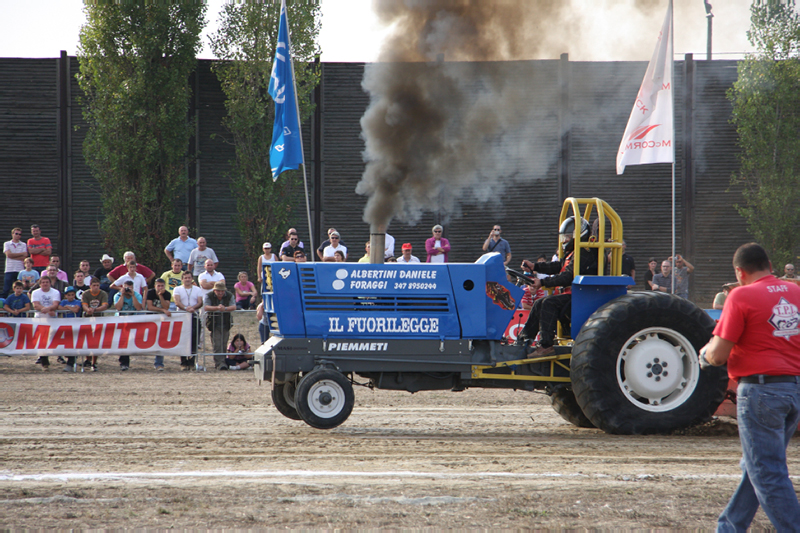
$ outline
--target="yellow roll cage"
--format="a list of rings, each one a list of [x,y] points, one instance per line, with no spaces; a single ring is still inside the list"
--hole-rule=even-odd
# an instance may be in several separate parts
[[[570,216],[574,216],[574,243],[573,272],[579,273],[581,250],[594,248],[598,249],[598,258],[597,275],[606,275],[621,276],[623,228],[621,219],[611,206],[601,198],[577,198],[569,197],[563,202],[558,228]],[[493,365],[472,365],[472,379],[485,379],[527,381],[570,382],[570,377],[555,376],[556,366],[569,370],[569,366],[563,362],[571,359],[571,354],[558,354],[543,357],[501,362]],[[550,362],[550,376],[518,375],[516,371],[516,366]],[[597,233],[590,232],[590,237],[585,242],[581,240],[581,224],[576,222],[580,217],[590,222],[596,211]],[[560,321],[557,327],[557,345],[567,345],[572,342],[571,337],[563,334]],[[605,264],[604,258],[609,252],[611,256],[609,274],[604,274]],[[565,254],[559,242],[559,259],[563,261]],[[610,238],[606,241],[605,236],[607,227],[610,231]]]

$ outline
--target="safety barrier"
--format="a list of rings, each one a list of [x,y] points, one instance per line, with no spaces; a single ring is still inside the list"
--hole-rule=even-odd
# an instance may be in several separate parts
[[[199,371],[206,371],[206,357],[212,357],[217,368],[225,362],[229,345],[236,334],[241,333],[251,347],[248,356],[261,344],[259,325],[255,310],[238,310],[231,312],[204,312],[192,314],[190,318],[181,320],[187,313],[180,310],[170,311],[173,318],[169,319],[164,314],[147,311],[125,311],[109,310],[90,317],[66,317],[67,311],[56,311],[56,317],[36,317],[33,311],[15,316],[4,313],[0,316],[0,356],[35,355],[42,357],[74,357],[75,370],[84,368],[87,357],[108,356],[141,356],[144,351],[149,356],[156,356],[155,365],[166,356],[192,357],[190,361],[182,359]],[[187,333],[181,333],[182,323],[186,325]],[[181,324],[169,326],[175,321]],[[142,317],[149,316],[151,321]]]

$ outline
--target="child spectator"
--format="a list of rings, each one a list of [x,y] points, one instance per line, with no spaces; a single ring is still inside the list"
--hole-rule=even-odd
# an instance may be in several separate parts
[[[242,333],[237,333],[228,348],[228,353],[233,354],[226,358],[225,364],[230,370],[244,370],[250,367],[248,360],[250,359],[251,351],[251,346],[247,343]]]
[[[335,262],[345,262],[345,254],[340,250],[338,250],[334,252],[334,258]]]
[[[82,296],[84,292],[89,290],[90,288],[87,283],[90,278],[86,278],[85,273],[81,270],[77,270],[74,274],[74,281],[73,286],[76,292],[76,298],[78,301],[82,301]]]
[[[96,277],[92,277],[89,284],[90,289],[84,292],[81,299],[83,314],[86,317],[92,317],[101,315],[109,306],[109,298],[106,292],[100,289],[100,280]],[[84,368],[91,367],[93,372],[97,372],[97,364],[98,356],[87,356],[84,361]]]
[[[76,299],[76,289],[72,286],[68,286],[65,291],[65,298],[60,303],[57,310],[66,311],[60,316],[63,318],[76,318],[80,316],[81,312],[81,302]],[[75,356],[68,356],[66,360],[66,364],[64,368],[64,372],[75,372]]]
[[[238,310],[248,310],[254,305],[257,295],[254,284],[248,280],[248,274],[242,270],[238,275],[238,281],[234,286],[236,294],[236,306]]]
[[[3,309],[13,316],[19,316],[23,313],[28,312],[31,308],[31,302],[24,290],[24,283],[18,280],[13,283],[13,293],[6,298]]]
[[[17,280],[23,282],[23,290],[26,292],[30,290],[39,280],[40,276],[39,272],[33,269],[33,260],[27,257],[24,261],[24,270],[20,271],[17,277]]]

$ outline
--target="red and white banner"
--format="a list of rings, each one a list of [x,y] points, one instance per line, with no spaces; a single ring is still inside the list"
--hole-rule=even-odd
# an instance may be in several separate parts
[[[0,317],[0,355],[73,356],[124,355],[189,355],[191,350],[191,323],[189,313],[173,313],[171,317],[160,314],[152,314],[83,318],[22,318]]]
[[[672,24],[672,0],[670,0],[667,12],[655,50],[649,64],[626,127],[617,155],[617,175],[623,174],[626,165],[633,165],[657,163],[674,163],[673,93],[672,88],[673,55]]]

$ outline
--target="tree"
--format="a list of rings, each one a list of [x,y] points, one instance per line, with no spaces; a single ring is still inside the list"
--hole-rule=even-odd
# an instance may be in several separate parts
[[[126,250],[135,251],[138,260],[155,268],[164,260],[163,247],[175,231],[174,201],[186,185],[185,166],[192,126],[187,119],[190,99],[189,75],[196,67],[196,55],[200,48],[200,33],[204,25],[205,6],[198,2],[98,2],[86,5],[87,22],[80,31],[78,57],[80,70],[77,77],[84,94],[84,116],[90,126],[83,147],[84,156],[101,189],[104,217],[101,226],[107,248],[119,256]]]
[[[800,242],[800,141],[800,19],[794,1],[756,0],[751,8],[751,27],[747,37],[758,51],[739,64],[738,79],[727,95],[733,103],[733,122],[736,126],[739,139],[741,169],[733,178],[731,183],[743,186],[744,204],[735,206],[746,220],[750,231],[768,250],[776,267],[793,260]]]
[[[231,162],[231,188],[237,203],[236,223],[242,237],[246,264],[253,265],[260,254],[262,241],[283,242],[282,235],[289,223],[300,173],[296,171],[285,172],[273,183],[269,158],[273,127],[274,105],[267,91],[269,85],[279,26],[280,2],[226,4],[223,8],[218,32],[211,37],[211,49],[220,60],[213,67],[225,94],[227,115],[222,122],[231,135],[229,141],[235,146],[236,160]],[[311,93],[319,82],[319,71],[309,63],[321,54],[316,41],[320,27],[320,9],[317,2],[296,2],[287,6],[301,123],[312,115],[314,107],[310,101]]]

